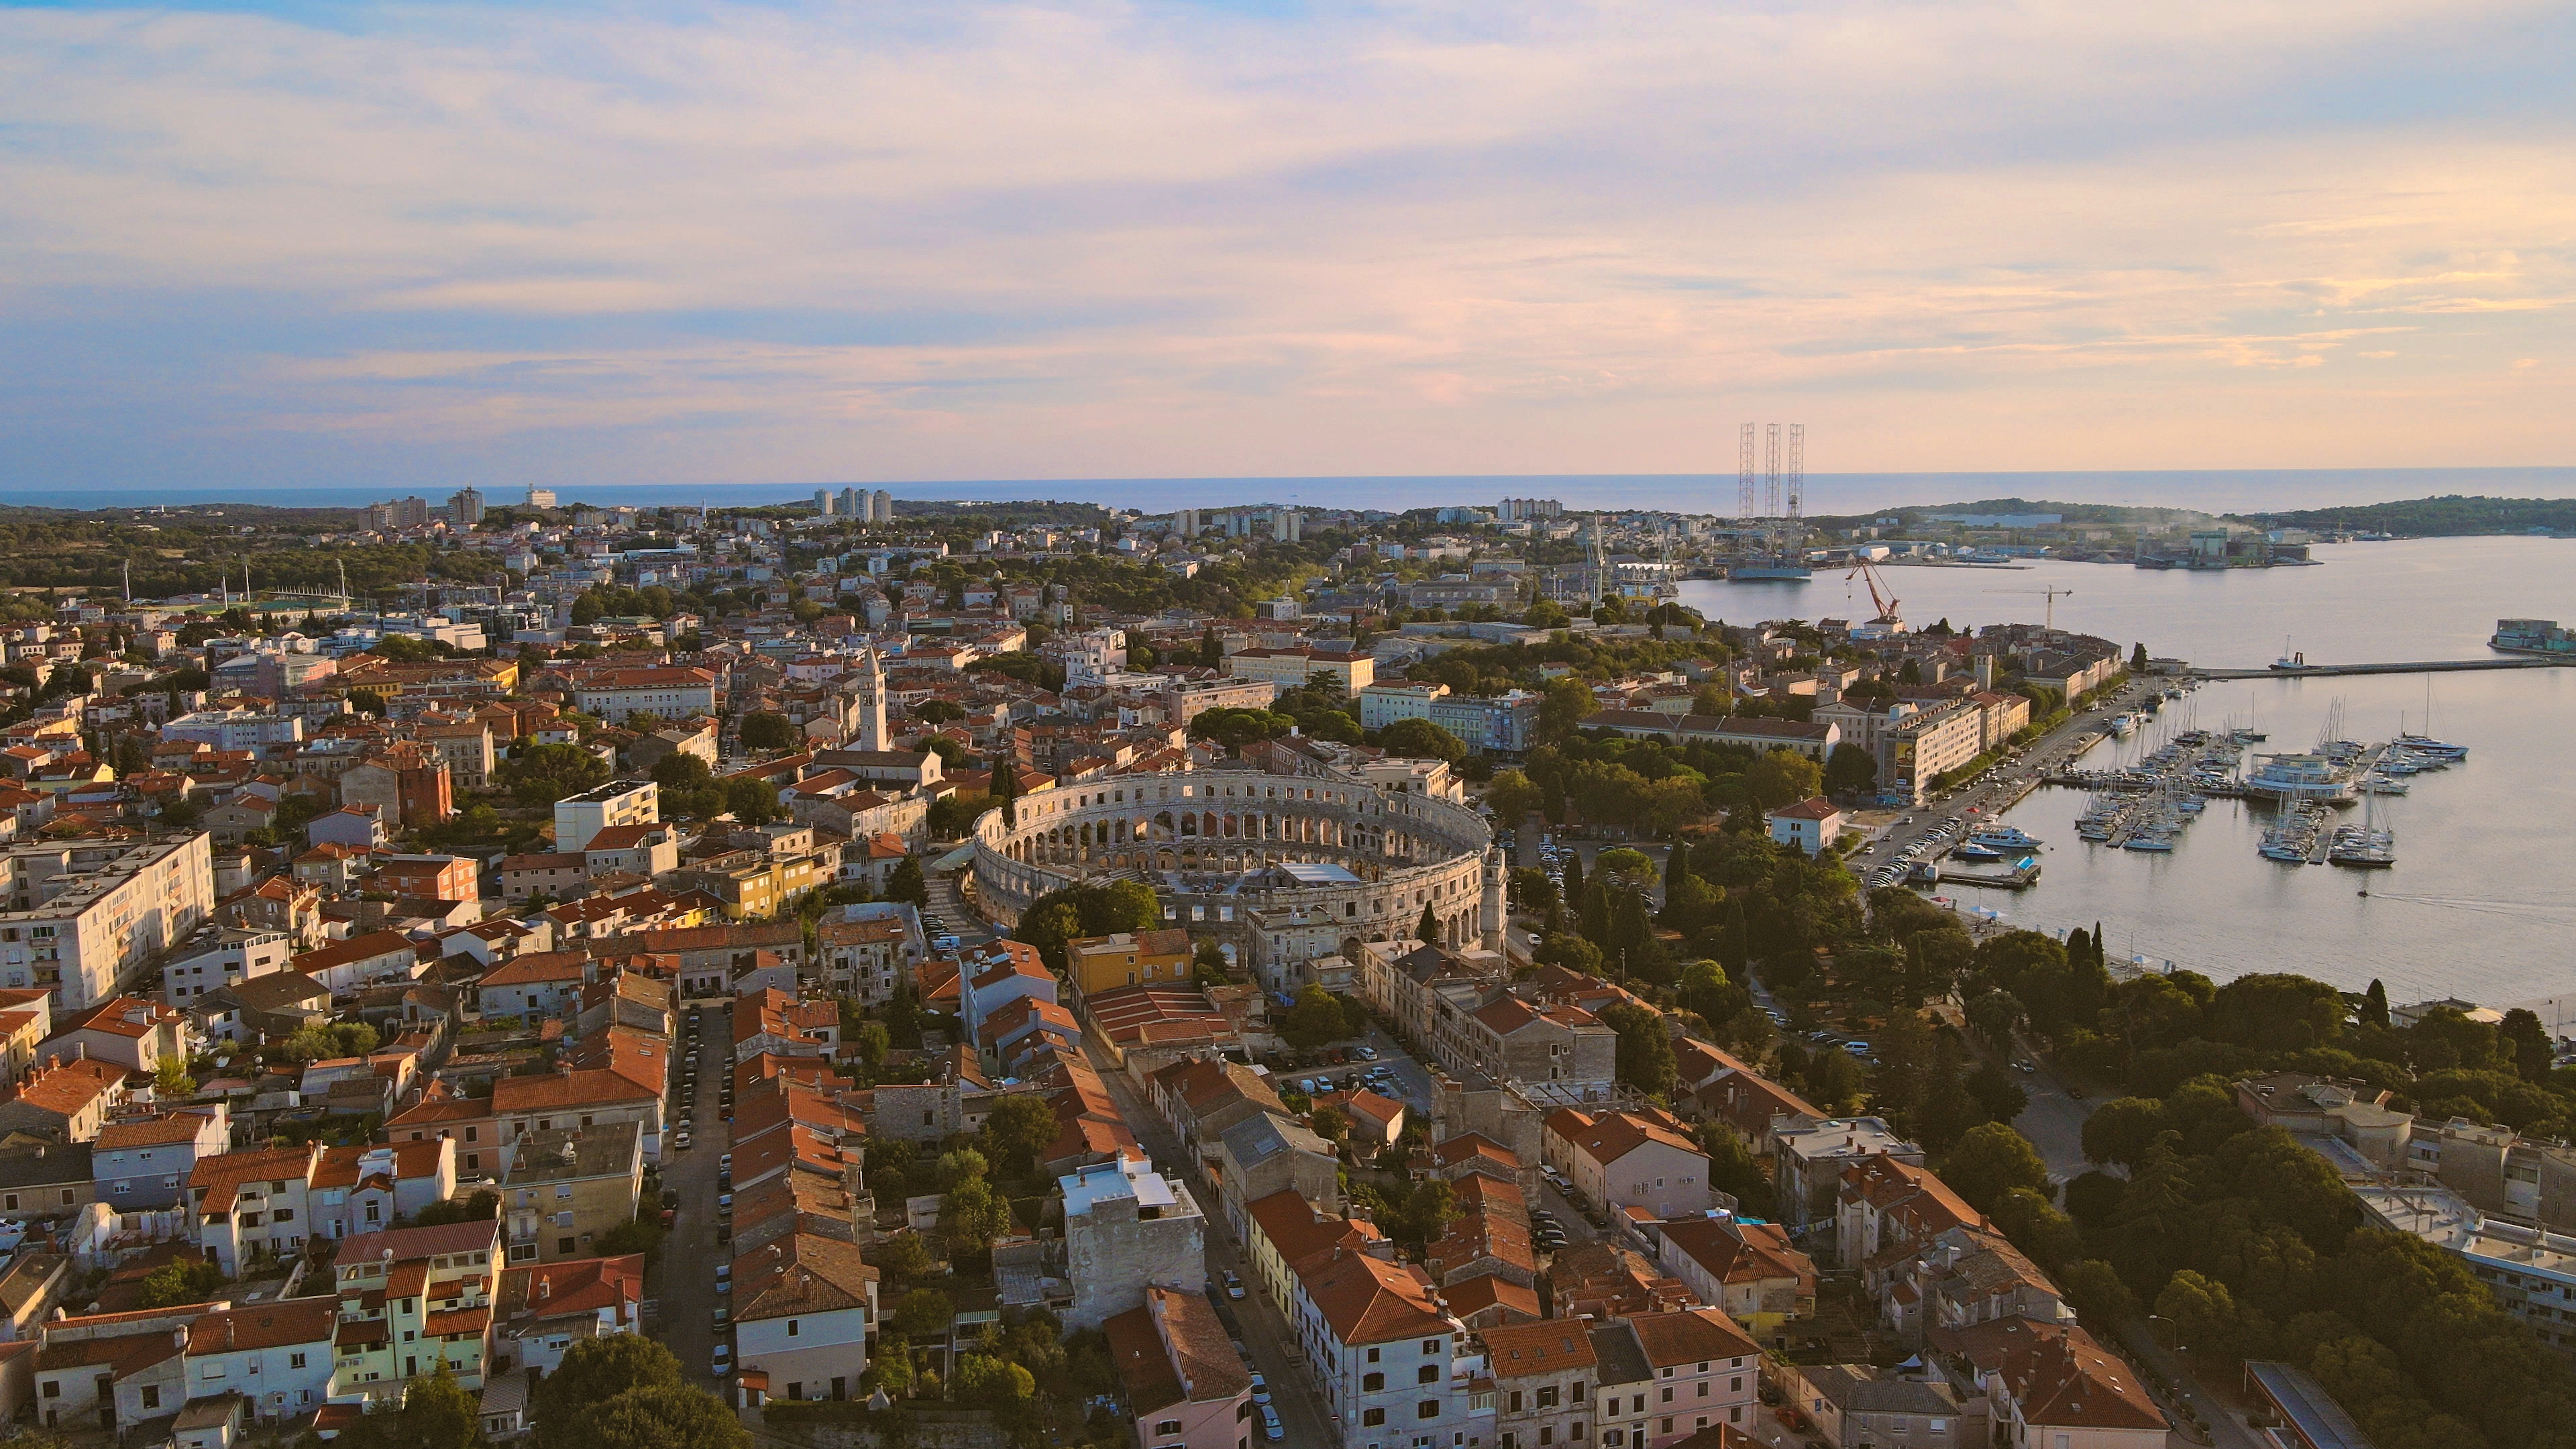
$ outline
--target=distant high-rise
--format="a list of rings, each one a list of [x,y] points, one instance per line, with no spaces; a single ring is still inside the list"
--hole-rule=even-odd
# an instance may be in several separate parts
[[[1172,532],[1185,538],[1195,537],[1201,526],[1197,509],[1182,509],[1176,511],[1173,517]]]
[[[429,518],[429,504],[423,498],[411,497],[370,505],[367,511],[370,528],[382,530],[400,530],[426,526]]]
[[[557,506],[557,495],[555,490],[534,486],[527,488],[526,505],[529,509],[550,510]]]
[[[843,488],[838,497],[837,516],[863,522],[867,521],[866,515],[870,512],[867,496],[863,491],[852,488]]]
[[[870,521],[882,523],[891,523],[894,518],[893,498],[889,491],[881,489],[873,491],[872,504],[869,516]]]
[[[478,490],[468,486],[451,495],[448,506],[452,522],[459,528],[471,528],[479,525],[485,514],[484,496]]]
[[[813,496],[818,516],[824,518],[832,518],[835,513],[834,497],[830,489],[816,489]]]
[[[1272,533],[1274,541],[1295,542],[1302,540],[1302,515],[1292,508],[1275,511],[1272,517]]]

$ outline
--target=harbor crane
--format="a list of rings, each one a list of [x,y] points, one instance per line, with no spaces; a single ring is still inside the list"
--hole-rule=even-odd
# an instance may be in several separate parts
[[[1898,611],[1900,600],[1893,594],[1892,587],[1882,588],[1883,579],[1867,558],[1855,560],[1852,569],[1846,576],[1847,585],[1853,578],[1859,578],[1866,584],[1877,612],[1872,622],[1880,627],[1875,631],[1881,637],[1905,632],[1905,625]]]
[[[2055,597],[2072,596],[2073,589],[2052,586],[2037,588],[2001,589],[1984,591],[1991,594],[2045,595],[2045,626],[2053,631],[2053,608]]]

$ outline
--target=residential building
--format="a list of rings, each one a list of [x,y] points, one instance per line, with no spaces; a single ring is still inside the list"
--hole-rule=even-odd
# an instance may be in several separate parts
[[[2012,1318],[1960,1330],[1934,1332],[1933,1343],[1987,1399],[1993,1434],[2018,1449],[2166,1449],[2172,1425],[2124,1359],[2107,1351],[2080,1325]]]
[[[355,994],[361,987],[416,978],[424,968],[419,947],[399,931],[384,930],[347,938],[293,957],[292,971],[328,989],[336,998]]]
[[[82,1010],[127,990],[145,987],[144,974],[161,953],[185,941],[210,915],[214,905],[211,842],[203,832],[147,842],[81,840],[0,845],[0,919],[0,988],[48,990],[58,1011]]]
[[[1434,1011],[1433,1045],[1449,1068],[1461,1074],[1481,1076],[1490,1082],[1547,1083],[1559,1101],[1569,1096],[1586,1100],[1608,1096],[1615,1077],[1616,1033],[1583,1008],[1569,1004],[1536,1003],[1507,994],[1471,1011]]]
[[[340,775],[338,783],[342,805],[372,812],[387,827],[417,828],[442,822],[453,813],[452,797],[453,785],[446,760],[432,745],[402,739],[386,746]]]
[[[1802,1125],[1785,1124],[1773,1134],[1774,1215],[1795,1233],[1835,1216],[1844,1169],[1883,1154],[1919,1166],[1925,1161],[1922,1147],[1904,1140],[1884,1121],[1873,1116],[1843,1119],[1823,1119]]]
[[[1086,995],[1120,987],[1188,982],[1192,977],[1192,942],[1186,929],[1170,929],[1075,939],[1067,944],[1069,972],[1078,995]]]
[[[1075,1301],[1063,1320],[1070,1329],[1091,1328],[1144,1305],[1149,1287],[1201,1295],[1205,1290],[1205,1219],[1185,1184],[1157,1173],[1144,1161],[1122,1159],[1078,1170],[1059,1179],[1065,1212],[1064,1241]]]
[[[475,984],[480,1012],[487,1018],[516,1016],[536,1020],[567,1017],[580,998],[582,987],[595,977],[593,958],[585,951],[528,952],[493,967]]]
[[[340,1302],[330,1295],[287,1299],[204,1312],[186,1326],[182,1364],[186,1398],[190,1405],[226,1395],[241,1395],[246,1414],[260,1424],[278,1424],[312,1412],[332,1397]]]
[[[818,925],[818,945],[824,982],[835,992],[856,997],[866,1006],[882,1006],[891,1000],[898,981],[907,980],[923,956],[921,934],[916,921],[908,918],[909,906],[905,915],[888,914],[858,919],[828,917]]]
[[[1542,1134],[1543,1160],[1567,1176],[1586,1200],[1607,1209],[1636,1208],[1659,1220],[1698,1216],[1715,1204],[1708,1178],[1708,1159],[1675,1118],[1651,1107],[1636,1111],[1615,1111],[1597,1115],[1569,1107],[1548,1116]]]
[[[1362,729],[1381,729],[1402,719],[1429,719],[1433,702],[1450,694],[1448,686],[1440,683],[1392,680],[1373,683],[1357,692]]]
[[[503,1272],[496,1312],[493,1351],[496,1362],[506,1359],[513,1370],[548,1373],[557,1368],[573,1345],[591,1338],[643,1332],[641,1307],[645,1296],[645,1259],[640,1253],[616,1257],[590,1257],[509,1266]]]
[[[609,669],[587,673],[574,684],[575,708],[613,723],[624,723],[632,713],[645,712],[667,721],[715,714],[717,707],[716,676],[710,671],[696,668],[665,666],[635,669]]]
[[[1698,1217],[1662,1223],[1655,1231],[1658,1263],[1689,1287],[1699,1302],[1721,1309],[1758,1338],[1777,1338],[1788,1323],[1814,1315],[1819,1274],[1811,1258],[1796,1248],[1778,1225],[1731,1218]]]
[[[1792,846],[1812,857],[1833,846],[1840,840],[1845,818],[1842,809],[1823,797],[1817,796],[1766,812],[1764,818],[1770,839],[1777,844]]]
[[[1399,1266],[1364,1254],[1337,1251],[1299,1269],[1289,1326],[1315,1375],[1319,1405],[1341,1449],[1445,1449],[1467,1437],[1492,1438],[1494,1406],[1491,1392],[1472,1383],[1484,1362],[1469,1348],[1464,1326],[1433,1302],[1429,1286]]]
[[[620,1120],[585,1128],[532,1132],[519,1138],[511,1165],[502,1180],[502,1206],[508,1261],[512,1266],[594,1256],[598,1237],[634,1219],[642,1194],[644,1160],[638,1123]]]
[[[455,1144],[451,1140],[327,1146],[314,1165],[307,1187],[314,1237],[336,1241],[387,1228],[455,1195],[458,1183]]]
[[[107,1113],[125,1100],[128,1092],[127,1069],[111,1062],[50,1057],[0,1095],[0,1136],[17,1131],[59,1142],[80,1143],[93,1140],[104,1126]]]
[[[164,1058],[188,1059],[183,1017],[166,1006],[134,997],[121,996],[57,1016],[55,1035],[39,1046],[37,1055],[68,1059],[82,1057],[111,1062],[137,1073],[153,1073]]]
[[[860,1248],[847,1241],[794,1232],[741,1253],[734,1259],[734,1313],[737,1361],[747,1398],[757,1393],[789,1399],[839,1400],[853,1397],[868,1361],[867,1343],[876,1330],[878,1269],[863,1262]]]
[[[1779,1375],[1784,1396],[1811,1420],[1816,1433],[1838,1448],[1868,1444],[1904,1445],[1911,1449],[1973,1449],[1979,1441],[1968,1435],[1959,1394],[1938,1377],[1911,1377],[1865,1364],[1783,1365]]]
[[[1587,1324],[1579,1320],[1559,1319],[1485,1329],[1482,1335],[1494,1385],[1499,1449],[1549,1449],[1553,1446],[1589,1446],[1591,1428],[1598,1423],[1594,1391],[1598,1366]]]
[[[1602,1444],[1608,1449],[1666,1449],[1702,1431],[1722,1426],[1749,1431],[1755,1419],[1761,1361],[1759,1346],[1725,1313],[1709,1306],[1639,1314],[1609,1322],[1591,1334],[1597,1362]]]
[[[630,1121],[638,1126],[647,1158],[659,1161],[663,1128],[663,1090],[659,1082],[641,1082],[614,1069],[565,1069],[547,1075],[503,1077],[496,1081],[488,1109],[496,1125],[503,1156],[489,1171],[506,1167],[517,1145],[532,1133],[541,1134]]]
[[[190,1171],[187,1192],[200,1250],[229,1276],[239,1276],[245,1263],[282,1260],[301,1250],[313,1228],[309,1186],[322,1147],[312,1145],[231,1152],[198,1160]]]
[[[650,825],[659,823],[658,786],[650,780],[612,782],[559,801],[554,805],[554,849],[561,853],[581,852],[600,831],[619,825]]]
[[[173,1112],[106,1123],[91,1144],[91,1168],[98,1186],[98,1198],[121,1212],[168,1208],[182,1203],[197,1161],[225,1154],[229,1144],[228,1116],[221,1109]]]
[[[335,1398],[361,1397],[370,1404],[398,1404],[409,1380],[446,1369],[461,1387],[479,1392],[488,1366],[492,1316],[501,1266],[499,1222],[483,1219],[436,1226],[401,1228],[346,1239],[331,1263],[341,1320],[336,1334]]]
[[[209,927],[190,940],[162,970],[163,999],[179,1007],[207,991],[289,968],[296,944],[288,932],[263,928]]]
[[[1244,649],[1225,657],[1223,666],[1228,677],[1269,681],[1284,689],[1301,687],[1310,683],[1329,683],[1346,695],[1372,685],[1375,678],[1375,659],[1372,654],[1293,647]]]
[[[0,1151],[0,1221],[22,1222],[68,1216],[93,1200],[95,1180],[92,1151],[88,1143],[37,1143],[12,1146]]]
[[[1108,1318],[1102,1325],[1133,1422],[1136,1449],[1245,1449],[1256,1433],[1249,1371],[1234,1351],[1225,1327],[1204,1295],[1148,1287],[1143,1305]]]

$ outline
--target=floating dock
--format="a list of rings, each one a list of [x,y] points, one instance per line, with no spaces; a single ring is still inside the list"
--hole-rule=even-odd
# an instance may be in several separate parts
[[[2040,875],[2040,865],[2035,859],[2023,865],[2002,873],[1989,873],[1946,868],[1939,869],[1937,878],[1940,883],[2015,890],[2027,889],[2036,884]]]

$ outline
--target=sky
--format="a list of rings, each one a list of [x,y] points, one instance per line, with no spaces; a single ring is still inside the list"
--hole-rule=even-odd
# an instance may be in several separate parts
[[[1803,422],[1810,472],[2531,466],[2575,464],[2576,8],[2511,0],[2018,0],[995,4],[288,4],[0,4],[0,491],[1296,475],[1730,473],[1740,421]]]

